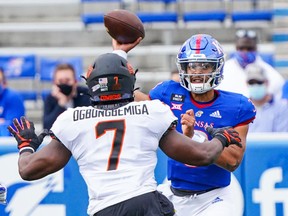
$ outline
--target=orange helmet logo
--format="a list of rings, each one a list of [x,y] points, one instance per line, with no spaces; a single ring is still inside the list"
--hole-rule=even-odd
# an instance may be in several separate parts
[[[105,101],[112,100],[121,99],[121,94],[113,94],[109,95],[101,95],[100,98],[101,101]]]

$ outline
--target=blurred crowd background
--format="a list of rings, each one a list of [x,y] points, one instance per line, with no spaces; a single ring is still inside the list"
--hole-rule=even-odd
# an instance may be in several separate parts
[[[145,25],[146,35],[143,41],[129,53],[129,61],[134,67],[139,69],[137,76],[137,85],[142,91],[147,92],[158,82],[170,78],[170,72],[176,69],[175,58],[181,44],[193,34],[202,33],[212,34],[223,46],[227,60],[236,51],[235,44],[235,35],[238,29],[254,30],[257,34],[258,50],[264,60],[274,67],[284,79],[288,79],[288,2],[284,0],[101,0],[17,0],[0,0],[0,35],[0,67],[5,67],[8,86],[20,92],[25,100],[26,116],[37,124],[36,129],[41,131],[43,114],[43,100],[51,88],[52,84],[52,73],[58,63],[68,62],[74,66],[80,84],[84,84],[80,78],[80,74],[84,74],[88,67],[98,55],[112,51],[111,39],[105,29],[103,22],[103,14],[113,9],[127,9],[133,11],[138,15]]]
[[[144,40],[128,54],[128,59],[135,69],[138,68],[136,87],[146,93],[159,82],[169,79],[178,80],[175,60],[181,45],[193,35],[201,33],[210,34],[220,42],[224,49],[226,61],[241,57],[237,51],[249,51],[239,59],[245,64],[250,61],[251,65],[238,70],[224,70],[225,89],[231,88],[250,97],[257,109],[257,118],[250,128],[250,132],[265,132],[249,137],[249,144],[241,167],[234,173],[242,187],[245,200],[240,189],[234,197],[239,201],[241,211],[246,204],[246,215],[279,216],[287,215],[287,163],[287,133],[277,133],[271,134],[266,132],[288,132],[288,0],[282,0],[0,0],[0,118],[1,154],[0,161],[10,166],[0,166],[1,176],[0,182],[9,187],[8,201],[23,183],[16,172],[18,153],[15,153],[16,147],[12,142],[6,129],[14,117],[24,113],[28,119],[34,122],[37,135],[44,127],[49,128],[57,116],[69,107],[84,105],[89,101],[83,87],[85,83],[82,77],[98,55],[112,51],[112,41],[104,26],[103,17],[105,13],[114,9],[125,9],[135,12],[144,24],[146,34]],[[67,169],[56,174],[56,183],[48,190],[53,190],[57,195],[45,189],[43,197],[29,198],[41,191],[36,187],[17,192],[15,200],[22,202],[15,205],[0,206],[1,215],[8,215],[11,210],[14,215],[32,215],[30,210],[34,208],[34,215],[50,215],[59,210],[56,206],[42,207],[52,203],[63,204],[62,215],[75,215],[77,211],[82,213],[86,210],[85,188],[81,179],[76,171],[72,160]],[[257,45],[258,55],[267,63],[265,67],[257,61],[253,61],[256,57],[252,55]],[[166,174],[161,166],[156,171],[156,178],[162,181]],[[68,200],[65,195],[75,194],[75,187],[82,194]],[[63,191],[63,179],[70,182]],[[45,195],[44,205],[37,206]],[[251,39],[249,43],[244,43],[242,38]],[[277,92],[266,90],[278,88]],[[233,67],[230,61],[226,68]],[[47,214],[36,214],[41,210]],[[165,158],[159,157],[159,161],[163,162]]]

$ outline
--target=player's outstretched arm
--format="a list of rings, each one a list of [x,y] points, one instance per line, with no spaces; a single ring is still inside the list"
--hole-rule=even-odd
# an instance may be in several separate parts
[[[32,180],[39,179],[47,175],[55,172],[59,170],[65,166],[69,160],[71,156],[71,152],[63,145],[58,141],[53,139],[50,143],[38,151],[37,150],[41,144],[44,138],[48,134],[46,130],[38,136],[35,134],[35,130],[33,122],[28,121],[25,117],[21,117],[20,122],[16,119],[13,120],[13,123],[16,129],[15,131],[10,125],[8,129],[17,141],[17,146],[19,150],[19,156],[18,165],[19,173],[22,179],[27,180]]]
[[[150,99],[149,95],[144,93],[139,90],[135,90],[134,93],[134,97],[135,101],[141,101],[150,100]]]
[[[216,138],[222,142],[223,147],[227,147],[230,145],[237,145],[238,147],[242,147],[241,140],[241,139],[238,132],[231,127],[227,126],[229,127],[218,128],[206,127],[206,131],[214,138]]]
[[[248,125],[242,125],[234,128],[239,134],[239,136],[241,139],[242,148],[237,147],[239,146],[233,145],[229,146],[229,148],[225,148],[225,149],[221,154],[215,163],[217,165],[231,172],[235,171],[239,166],[241,163],[242,159],[243,159],[246,147],[246,140],[249,127]]]
[[[214,163],[221,153],[223,151],[224,147],[228,147],[230,145],[236,145],[241,146],[241,140],[238,133],[234,129],[230,128],[221,128],[216,130],[212,128],[209,133],[214,137],[211,141],[206,141],[202,143],[197,142],[192,140],[186,136],[177,132],[174,128],[167,131],[160,141],[160,147],[167,156],[183,163],[198,166],[203,166],[208,165]]]

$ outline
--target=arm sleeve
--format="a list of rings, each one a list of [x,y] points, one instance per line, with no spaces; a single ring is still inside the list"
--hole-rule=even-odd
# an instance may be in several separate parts
[[[158,139],[160,140],[161,138],[168,129],[171,128],[171,124],[175,126],[176,126],[178,118],[177,120],[177,118],[170,109],[171,108],[167,105],[158,100],[153,100],[153,102],[151,103],[153,107],[153,113],[152,118],[157,120],[156,121],[160,123],[158,124],[151,124],[150,127],[151,132],[159,135]],[[161,119],[160,121],[158,120]]]
[[[111,53],[114,53],[122,57],[127,60],[127,53],[125,51],[121,50],[115,50]]]
[[[79,134],[79,130],[75,130],[72,128],[76,125],[74,125],[72,119],[73,113],[73,109],[69,108],[67,110],[58,116],[56,120],[53,124],[51,128],[51,131],[54,136],[63,144],[71,151],[73,141],[78,135]],[[73,133],[70,132],[73,131]]]
[[[256,115],[256,109],[254,105],[250,99],[245,97],[246,96],[242,96],[241,99],[241,103],[240,110],[239,114],[240,124],[237,125],[243,125],[248,124],[254,120]]]

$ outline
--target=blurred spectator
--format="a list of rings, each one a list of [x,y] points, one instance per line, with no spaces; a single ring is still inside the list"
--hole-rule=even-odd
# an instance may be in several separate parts
[[[20,94],[17,92],[7,87],[7,82],[4,71],[1,67],[0,70],[0,136],[11,136],[10,132],[8,131],[7,126],[11,125],[14,118],[20,118],[20,117],[25,115],[25,111],[24,102]]]
[[[175,81],[176,82],[180,82],[179,72],[178,69],[175,69],[171,71],[170,79]]]
[[[225,90],[243,94],[245,96],[249,97],[249,93],[246,82],[247,76],[245,69],[248,64],[255,63],[260,66],[266,71],[269,82],[269,87],[268,92],[275,94],[276,98],[280,98],[282,93],[282,87],[284,83],[284,79],[279,72],[275,70],[272,66],[267,63],[262,59],[257,51],[257,35],[255,31],[251,30],[241,30],[236,31],[236,51],[233,57],[226,61],[223,74],[224,78],[218,88],[222,90]]]
[[[88,95],[88,90],[86,87],[80,86],[78,84],[75,71],[72,65],[64,63],[66,64],[60,64],[57,66],[53,75],[53,83],[51,93],[45,98],[44,105],[43,124],[43,128],[50,129],[52,125],[58,116],[68,108],[72,108],[80,106],[86,106],[90,105],[90,98]]]
[[[245,69],[247,76],[247,81],[250,98],[254,104],[257,110],[256,117],[253,123],[249,127],[249,133],[254,132],[288,132],[288,106],[285,100],[275,98],[274,95],[268,92],[269,86],[269,81],[266,73],[260,65],[254,64],[249,64]]]

